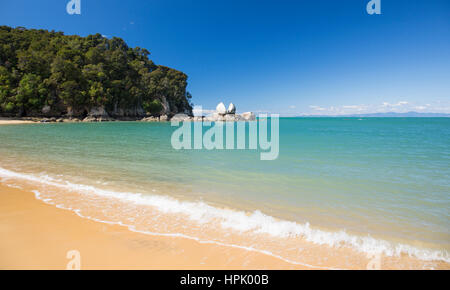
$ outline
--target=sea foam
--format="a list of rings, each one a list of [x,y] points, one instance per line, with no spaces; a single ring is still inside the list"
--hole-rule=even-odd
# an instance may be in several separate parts
[[[284,238],[299,238],[318,245],[325,245],[333,247],[349,247],[361,253],[372,254],[382,254],[390,257],[406,255],[425,261],[443,261],[450,264],[449,252],[427,249],[423,249],[405,244],[393,243],[388,241],[367,236],[352,235],[342,231],[331,232],[313,228],[308,222],[303,224],[291,221],[281,220],[265,214],[258,210],[251,213],[224,208],[215,207],[203,202],[181,201],[169,196],[142,194],[143,193],[121,192],[101,189],[90,185],[77,184],[58,178],[54,178],[44,174],[40,175],[20,173],[5,169],[0,167],[0,176],[4,182],[11,179],[18,179],[36,183],[48,185],[74,192],[119,200],[122,202],[154,207],[162,213],[184,215],[191,221],[201,224],[209,223],[213,221],[218,222],[223,229],[256,234],[266,234],[273,237]],[[177,233],[156,233],[146,232],[150,234],[155,234],[177,236],[194,239],[200,242],[212,242],[228,246],[238,247],[249,250],[256,250],[255,248],[211,241],[207,241]],[[263,250],[256,251],[271,255],[292,263],[301,264]],[[42,199],[46,202],[50,202],[49,199],[41,198],[39,191],[34,191],[37,198]],[[139,231],[121,221],[121,225],[128,226],[130,230]],[[77,209],[65,208],[77,211],[77,214],[83,217]],[[108,222],[96,219],[100,222]]]

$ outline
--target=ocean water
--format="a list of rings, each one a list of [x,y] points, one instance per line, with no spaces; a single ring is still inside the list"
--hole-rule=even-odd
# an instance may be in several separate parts
[[[450,118],[280,118],[280,157],[272,161],[261,161],[259,150],[174,150],[171,145],[171,136],[175,128],[168,123],[148,123],[130,122],[14,125],[0,126],[0,180],[6,184],[20,184],[25,182],[33,186],[36,196],[50,203],[77,211],[80,215],[100,221],[123,224],[133,230],[155,234],[176,235],[263,251],[293,262],[321,265],[327,262],[297,256],[300,250],[305,251],[305,243],[339,249],[349,248],[358,253],[380,253],[388,257],[399,257],[403,255],[425,261],[450,261],[450,122]]]

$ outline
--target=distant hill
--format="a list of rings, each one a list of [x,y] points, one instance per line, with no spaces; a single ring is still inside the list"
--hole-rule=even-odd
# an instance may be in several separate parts
[[[339,115],[309,115],[299,116],[302,117],[450,117],[450,114],[436,113],[426,113],[412,112],[400,113],[392,112],[389,112],[385,113],[379,113],[361,114]]]

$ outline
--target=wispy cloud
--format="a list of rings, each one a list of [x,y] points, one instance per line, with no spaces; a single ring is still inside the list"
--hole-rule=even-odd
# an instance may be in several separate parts
[[[426,113],[450,113],[450,102],[446,103],[444,102],[437,102],[433,104],[428,103],[424,104],[407,101],[403,101],[389,102],[387,101],[380,104],[366,104],[333,106],[327,107],[315,105],[311,105],[308,107],[312,110],[305,114],[318,115],[343,115],[356,114],[379,113],[389,113],[387,112],[404,113],[414,111]]]
[[[400,102],[392,104],[388,102],[383,102],[383,107],[398,107],[402,106],[407,105],[410,103],[406,101],[400,101]]]
[[[327,108],[325,108],[318,106],[313,105],[309,106],[312,110],[317,111],[327,111]]]

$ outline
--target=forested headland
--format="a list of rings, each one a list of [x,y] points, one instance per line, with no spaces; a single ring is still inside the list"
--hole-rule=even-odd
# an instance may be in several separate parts
[[[75,35],[65,35],[61,32],[0,26],[0,116],[29,117],[72,117],[83,118],[90,115],[117,118],[168,115],[179,113],[192,114],[191,95],[186,91],[188,76],[179,71],[153,63],[149,58],[150,53],[146,48],[130,47],[120,38],[114,37],[109,39],[99,34],[83,37]]]

